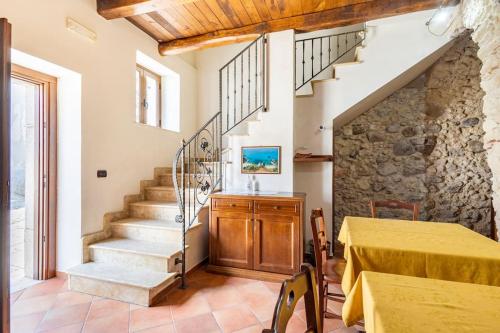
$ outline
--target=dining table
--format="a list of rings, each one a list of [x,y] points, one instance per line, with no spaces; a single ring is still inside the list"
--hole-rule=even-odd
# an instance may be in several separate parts
[[[494,286],[500,287],[500,243],[490,239],[459,224],[455,223],[397,220],[346,216],[339,232],[338,240],[344,245],[344,256],[346,263],[341,285],[344,294],[348,296],[362,271],[369,271],[443,280]]]
[[[419,333],[423,332],[476,333],[500,333],[500,287],[476,284],[432,279],[367,271],[363,271],[358,277],[342,308],[342,315],[344,323],[349,327],[364,318],[364,325],[366,333]]]

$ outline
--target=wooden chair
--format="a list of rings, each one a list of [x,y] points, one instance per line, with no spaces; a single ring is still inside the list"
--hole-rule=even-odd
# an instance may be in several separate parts
[[[345,267],[345,260],[338,258],[330,258],[327,252],[327,247],[326,228],[322,208],[317,209],[313,209],[310,216],[312,232],[318,284],[318,291],[320,306],[320,311],[322,315],[321,319],[322,323],[325,316],[332,318],[341,318],[340,316],[327,311],[327,303],[328,299],[339,301],[344,301],[345,298],[343,294],[334,293],[330,293],[328,289],[329,284],[340,284]]]
[[[399,209],[403,209],[412,211],[413,217],[413,221],[417,221],[419,214],[419,203],[408,203],[396,200],[376,201],[370,200],[369,204],[371,212],[373,218],[377,218],[377,208],[383,207],[381,208]]]
[[[287,325],[294,312],[295,307],[300,298],[304,295],[307,328],[305,332],[310,333],[323,333],[322,321],[320,319],[320,315],[318,297],[316,291],[316,282],[314,268],[309,264],[301,264],[301,272],[296,274],[290,279],[285,280],[282,285],[279,297],[274,311],[271,329],[264,329],[261,333],[285,333]]]

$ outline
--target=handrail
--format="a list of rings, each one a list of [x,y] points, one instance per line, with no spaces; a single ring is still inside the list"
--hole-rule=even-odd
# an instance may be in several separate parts
[[[295,49],[296,59],[302,64],[300,72],[300,65],[296,64],[295,89],[298,90],[308,83],[318,75],[342,58],[362,43],[365,38],[366,31],[364,29],[355,31],[301,39],[295,41]],[[319,57],[319,65],[314,61]],[[329,58],[324,59],[325,52]],[[326,66],[324,63],[326,59]],[[326,45],[327,49],[325,50]]]
[[[186,233],[196,220],[200,211],[205,205],[211,193],[222,188],[223,184],[222,180],[224,176],[222,156],[224,152],[222,144],[222,137],[249,117],[259,110],[265,110],[266,60],[266,38],[262,35],[246,47],[219,70],[219,111],[213,116],[193,135],[187,140],[182,140],[182,146],[177,150],[172,166],[172,174],[174,187],[180,213],[176,217],[176,222],[182,223],[182,256],[180,260],[176,260],[176,264],[182,264],[181,271],[181,287],[185,288],[186,262]]]

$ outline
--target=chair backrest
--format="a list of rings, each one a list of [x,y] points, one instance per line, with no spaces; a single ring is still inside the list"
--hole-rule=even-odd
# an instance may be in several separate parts
[[[371,200],[369,204],[371,212],[373,218],[377,218],[377,208],[403,209],[412,211],[412,217],[413,221],[417,221],[419,214],[419,203],[408,203],[396,200],[376,201]]]
[[[319,306],[318,295],[316,291],[317,284],[315,277],[314,268],[309,264],[305,263],[301,265],[301,272],[296,274],[290,279],[285,280],[282,285],[278,300],[276,304],[273,316],[272,325],[271,329],[264,329],[261,333],[285,333],[287,325],[294,312],[295,307],[300,298],[304,297],[305,305],[307,327],[305,332],[310,333],[322,333],[323,331]]]
[[[327,247],[326,227],[322,208],[316,208],[311,211],[310,221],[313,239],[314,254],[316,262],[316,267],[318,275],[318,281],[323,272],[322,267],[326,262],[328,258]]]
[[[322,297],[324,297],[325,290],[324,273],[324,268],[328,258],[327,247],[326,227],[322,208],[316,208],[311,211],[310,221],[313,239],[314,254],[316,267],[316,277],[318,284],[318,293],[320,298],[320,302],[319,307],[320,313],[324,313],[324,301],[322,301]],[[321,321],[323,324],[323,317],[321,317]]]

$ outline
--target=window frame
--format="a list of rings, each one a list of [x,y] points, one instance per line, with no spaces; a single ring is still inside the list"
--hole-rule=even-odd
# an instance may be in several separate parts
[[[137,105],[136,108],[136,121],[142,124],[155,127],[162,128],[162,76],[143,66],[136,64],[136,73],[139,73],[139,117],[137,117]],[[148,110],[148,106],[146,101],[147,95],[146,89],[147,85],[147,79],[148,77],[152,79],[156,82],[157,92],[156,123],[153,125],[148,122],[147,116]],[[137,90],[136,95],[137,97]]]

